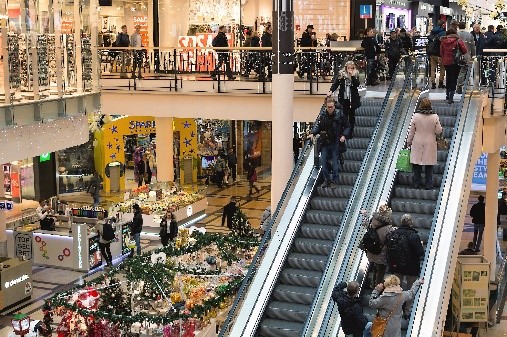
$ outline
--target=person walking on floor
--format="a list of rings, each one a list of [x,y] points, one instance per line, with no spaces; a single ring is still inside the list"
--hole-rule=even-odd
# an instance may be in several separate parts
[[[121,32],[119,32],[116,38],[115,44],[114,47],[129,47],[130,45],[130,38],[127,32],[127,26],[122,24],[121,28]],[[120,78],[127,78],[126,70],[126,66],[128,50],[120,50],[121,56],[121,63]]]
[[[217,53],[217,62],[214,70],[211,75],[212,80],[216,80],[221,68],[223,64],[225,64],[226,70],[226,74],[229,80],[234,80],[236,77],[232,73],[230,62],[229,51],[223,50],[219,50]],[[226,34],[227,29],[225,25],[220,25],[218,33],[213,40],[212,45],[214,47],[229,47],[228,40]]]
[[[375,38],[375,32],[372,28],[368,28],[361,44],[361,47],[363,47],[367,64],[367,71],[366,85],[371,86],[378,85],[379,83],[377,78],[376,69],[377,58],[381,51],[381,49],[377,42]]]
[[[314,77],[311,70],[314,70],[315,62],[315,58],[313,54],[315,51],[310,49],[306,49],[301,52],[300,69],[298,73],[299,78],[303,78],[306,73],[308,81],[309,80]],[[303,33],[300,42],[300,47],[305,48],[313,47],[317,47],[318,42],[314,33],[314,25],[307,25],[307,29]]]
[[[342,106],[331,97],[327,97],[325,101],[326,107],[325,111],[320,113],[319,117],[312,130],[309,138],[313,138],[319,134],[320,156],[320,163],[323,173],[324,183],[320,186],[323,188],[336,188],[338,183],[338,176],[339,170],[338,165],[340,152],[346,152],[345,142],[350,136],[350,128],[348,119],[343,112]],[[328,160],[331,160],[331,173]]]
[[[97,171],[95,171],[93,176],[90,181],[90,184],[87,190],[88,193],[92,196],[93,200],[93,206],[97,208],[100,202],[100,187],[102,179],[101,178]]]
[[[142,79],[141,71],[143,59],[143,50],[141,49],[142,45],[142,39],[140,33],[140,25],[136,25],[134,33],[130,36],[130,46],[138,49],[132,51],[133,59],[132,78],[135,79],[136,77],[135,73],[137,68],[138,73],[137,78]]]
[[[392,30],[389,37],[385,44],[385,49],[386,55],[388,59],[388,66],[389,70],[388,75],[388,80],[395,79],[395,71],[399,60],[400,62],[402,45],[401,41],[398,37],[396,31]]]
[[[390,272],[395,274],[400,280],[406,279],[406,285],[404,290],[409,290],[420,275],[420,262],[424,255],[424,249],[421,242],[421,239],[416,229],[413,228],[413,220],[411,214],[404,214],[401,218],[401,226],[390,232],[387,236],[387,259]],[[404,306],[403,312],[404,318],[408,319],[412,308],[413,300],[407,300]],[[389,243],[391,239],[395,247],[391,248]],[[392,259],[390,258],[392,253],[397,255]],[[397,262],[393,265],[390,261]]]
[[[133,216],[131,232],[133,238],[136,244],[136,251],[137,255],[141,255],[141,247],[140,236],[143,226],[143,219],[140,207],[138,204],[134,204],[132,207],[134,211],[134,216]],[[133,255],[133,253],[130,254]]]
[[[413,300],[424,279],[419,279],[414,282],[410,290],[405,291],[401,288],[399,278],[394,275],[389,275],[383,283],[379,283],[372,292],[369,302],[369,306],[374,309],[378,309],[378,315],[382,318],[388,318],[387,325],[383,336],[390,337],[401,337],[402,309],[403,304],[408,301]]]
[[[143,154],[142,159],[138,162],[137,166],[138,180],[138,187],[142,186],[143,184],[143,179],[145,184],[149,185],[151,182],[152,171],[146,154]]]
[[[107,240],[103,237],[104,235],[104,226],[106,225],[106,221],[112,221],[110,220],[104,220],[104,212],[98,212],[97,221],[94,227],[99,236],[99,247],[101,254],[106,262],[107,267],[112,267],[113,265],[112,260],[112,256],[111,252],[110,247],[111,240]],[[110,223],[109,226],[113,226]]]
[[[478,197],[478,202],[473,205],[470,210],[470,215],[472,218],[472,222],[474,225],[474,234],[473,238],[474,248],[475,252],[479,252],[482,240],[484,230],[485,226],[485,209],[484,196],[480,195]]]
[[[446,31],[446,36],[441,39],[440,53],[442,58],[442,62],[444,65],[446,73],[446,99],[450,105],[453,103],[453,98],[456,90],[457,82],[461,66],[454,58],[454,52],[455,48],[459,48],[459,50],[464,56],[468,52],[467,48],[462,40],[458,36],[456,30],[452,28]]]
[[[474,37],[467,29],[466,31],[466,26],[465,22],[458,22],[458,29],[457,34],[460,39],[464,42],[468,52],[464,55],[466,63],[460,66],[459,74],[457,80],[457,86],[456,91],[458,94],[462,94],[462,89],[465,82],[466,74],[469,66],[471,66],[473,62],[472,58],[476,56],[476,47]]]
[[[168,221],[170,220],[171,212],[167,209],[160,223],[160,227],[159,236],[160,236],[162,245],[165,247],[168,245],[169,239],[169,226]]]
[[[361,103],[358,88],[360,84],[359,79],[359,73],[353,61],[347,61],[336,77],[328,93],[328,97],[333,95],[333,94],[338,88],[338,101],[342,106],[344,114],[347,116],[350,128],[350,134],[348,139],[352,139],[353,137],[355,122],[355,110],[361,106]]]
[[[429,190],[433,188],[433,167],[437,162],[437,145],[436,136],[441,134],[443,130],[438,115],[432,110],[431,101],[427,98],[423,98],[420,103],[418,108],[412,118],[407,141],[407,146],[411,148],[410,161],[413,166],[413,184],[416,189],[421,188],[421,179],[422,167],[425,166],[425,189]]]
[[[265,77],[265,69],[267,66],[267,80],[272,80],[272,51],[261,51],[262,57],[259,74],[258,75],[261,80]],[[261,44],[263,48],[268,46],[268,48],[272,47],[272,28],[271,24],[267,24],[261,38]]]
[[[247,179],[249,183],[249,192],[248,196],[252,196],[252,189],[256,188],[255,189],[257,194],[261,191],[260,190],[255,184],[258,180],[256,168],[255,164],[252,158],[248,158],[245,162],[245,167],[247,170]]]
[[[237,174],[237,157],[232,148],[230,149],[229,149],[227,157],[227,163],[228,167],[230,170],[231,176],[234,183],[236,182]]]
[[[232,230],[233,224],[233,219],[235,215],[238,210],[238,208],[236,204],[237,200],[237,198],[233,196],[228,204],[224,206],[222,217],[222,226],[224,226],[227,219],[227,227]]]
[[[354,281],[349,282],[341,282],[334,288],[331,296],[335,303],[337,304],[342,323],[341,327],[344,334],[354,337],[372,336],[370,331],[372,323],[368,321],[367,317],[364,315],[359,294],[360,287],[358,282]]]

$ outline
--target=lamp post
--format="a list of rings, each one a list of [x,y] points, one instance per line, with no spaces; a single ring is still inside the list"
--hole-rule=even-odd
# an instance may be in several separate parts
[[[30,322],[31,320],[29,315],[19,313],[15,315],[14,315],[11,321],[14,331],[15,334],[20,336],[24,336],[29,333],[30,326]]]

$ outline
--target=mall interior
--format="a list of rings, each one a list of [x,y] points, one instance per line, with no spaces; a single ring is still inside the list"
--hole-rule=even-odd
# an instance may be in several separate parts
[[[5,181],[0,186],[0,336],[233,336],[285,337],[308,336],[370,336],[378,326],[377,316],[388,318],[386,331],[374,336],[505,336],[507,332],[506,290],[507,218],[507,57],[507,4],[502,0],[423,0],[316,0],[311,2],[283,0],[2,0],[0,6],[0,152]],[[432,105],[428,115],[437,117],[437,131],[425,136],[435,160],[423,165],[433,173],[423,189],[417,182],[416,143],[421,106],[428,98]],[[459,22],[458,35],[475,31],[462,63],[453,68],[429,52],[436,28],[450,36]],[[395,272],[394,250],[405,264],[416,248],[392,239],[409,218],[420,252],[411,263],[417,272]],[[340,146],[330,147],[323,129],[327,110],[344,117],[330,122],[343,137]],[[366,237],[373,232],[381,241],[378,255],[365,247]],[[380,216],[387,220],[384,234],[367,228]],[[356,293],[348,296],[338,284],[359,285]],[[394,278],[401,283],[378,294],[379,281],[386,286]],[[353,312],[334,300],[338,294],[354,305]],[[398,34],[401,42],[395,56],[390,52]],[[470,215],[472,207],[482,207],[482,216]],[[400,301],[386,302],[400,292]],[[334,181],[325,176],[332,167]],[[334,154],[329,164],[323,154]],[[444,39],[437,39],[443,54]],[[356,68],[351,75],[346,64]]]

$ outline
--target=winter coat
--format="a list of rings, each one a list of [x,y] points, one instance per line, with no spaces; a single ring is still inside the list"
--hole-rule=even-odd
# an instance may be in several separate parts
[[[351,298],[344,289],[348,286],[346,282],[341,282],[333,288],[332,299],[336,302],[341,319],[343,334],[362,334],[368,321],[366,317],[363,313],[360,297]]]
[[[252,36],[251,41],[250,47],[260,47],[260,38],[256,35],[254,36]]]
[[[472,218],[472,223],[478,225],[485,225],[485,203],[483,202],[478,202],[472,206],[470,211],[470,215]]]
[[[404,54],[408,54],[408,52],[413,50],[412,41],[411,37],[407,34],[399,34],[401,35],[397,38],[401,41],[401,45],[403,49]]]
[[[460,39],[464,42],[468,52],[466,56],[467,61],[471,61],[471,57],[475,56],[476,54],[476,50],[475,41],[473,36],[470,32],[463,30],[459,30],[457,34]]]
[[[238,209],[235,202],[231,202],[224,206],[224,208],[222,218],[222,226],[224,226],[226,218],[227,218],[227,228],[232,229],[233,218],[235,214]]]
[[[269,32],[264,32],[262,35],[261,39],[262,47],[272,47],[272,34],[268,33]]]
[[[100,176],[96,176],[94,175],[90,180],[90,184],[87,190],[88,193],[94,197],[98,197],[100,194],[100,185],[102,180]]]
[[[247,36],[245,39],[244,44],[243,42],[243,47],[251,47],[252,37],[253,36]]]
[[[483,54],[483,50],[485,46],[486,42],[486,37],[484,34],[480,33],[475,33],[473,30],[471,33],[472,37],[473,35],[476,51],[476,55],[481,55]]]
[[[411,148],[410,161],[412,164],[425,165],[435,165],[437,162],[437,146],[436,135],[441,134],[443,129],[440,123],[438,115],[432,112],[428,113],[425,111],[418,110],[413,116],[411,122],[407,143]]]
[[[440,52],[442,58],[442,62],[444,65],[451,65],[455,63],[453,55],[453,50],[456,46],[457,43],[462,54],[466,54],[468,52],[466,47],[463,41],[455,34],[451,34],[446,36],[441,39]]]
[[[403,275],[416,276],[420,276],[420,261],[424,254],[424,248],[422,245],[421,240],[416,229],[406,226],[402,226],[395,229],[396,232],[406,237],[408,247],[408,251],[404,252],[406,256],[406,262],[405,270],[402,270],[404,268],[399,268],[400,270],[392,271]]]
[[[378,309],[380,317],[386,318],[394,307],[394,310],[387,324],[384,334],[387,337],[401,337],[402,308],[403,304],[407,301],[413,300],[420,286],[420,281],[416,280],[409,291],[402,291],[401,287],[385,288],[381,296],[377,290],[373,290],[369,303],[370,308]],[[402,298],[398,305],[397,303],[400,295]]]
[[[374,229],[379,228],[377,231],[380,241],[383,246],[380,254],[373,254],[367,251],[367,257],[369,261],[378,264],[387,265],[386,248],[385,244],[387,235],[392,229],[392,221],[391,214],[387,215],[381,213],[375,212],[372,216],[370,224]]]
[[[356,109],[361,106],[360,97],[358,89],[360,82],[358,76],[354,76],[350,77],[348,75],[344,70],[340,70],[338,75],[333,82],[332,87],[331,85],[330,91],[333,92],[339,89],[338,94],[338,99],[339,103],[343,106],[350,105],[351,108]],[[350,93],[351,99],[345,101],[345,97],[346,79],[350,79]]]
[[[381,49],[374,37],[368,37],[366,36],[363,40],[360,46],[364,48],[364,50],[366,59],[375,59],[378,54],[380,54]]]
[[[140,211],[135,211],[134,214],[132,222],[131,234],[136,234],[141,233],[143,225],[143,219],[142,215]]]
[[[178,225],[176,220],[174,219],[173,218],[170,222],[169,227],[169,239],[172,241],[177,237],[178,233]]]
[[[487,42],[486,48],[497,49],[506,49],[507,47],[507,33],[506,29],[501,31],[497,31]],[[505,53],[501,53],[497,55],[502,55]]]
[[[340,143],[340,139],[343,135],[345,138],[349,138],[351,129],[347,118],[341,109],[336,109],[331,116],[325,108],[324,111],[319,114],[318,120],[315,124],[312,130],[313,135],[321,134],[322,144],[323,145],[339,146],[338,147],[344,146],[344,143]],[[326,132],[327,136],[324,136],[323,132]]]
[[[311,36],[311,34],[306,30],[305,30],[302,35],[302,37],[300,43],[300,47],[316,47],[317,43],[317,41],[312,39]]]
[[[392,59],[396,59],[401,57],[401,51],[402,45],[401,40],[397,38],[395,39],[389,38],[386,43],[385,46],[385,51],[388,58]]]
[[[128,34],[123,34],[125,33],[121,32],[117,34],[116,42],[115,40],[116,47],[129,47],[130,45],[130,39]]]
[[[430,35],[435,35],[441,38],[442,37],[444,37],[446,33],[445,29],[444,29],[441,27],[436,26],[431,30]]]
[[[215,38],[216,43],[215,47],[228,47],[228,40],[226,34],[223,32],[218,32],[218,33]]]

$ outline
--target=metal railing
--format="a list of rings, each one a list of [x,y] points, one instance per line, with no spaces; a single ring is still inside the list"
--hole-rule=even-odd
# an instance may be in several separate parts
[[[503,113],[506,114],[507,112],[507,56],[502,55],[498,55],[498,53],[507,52],[507,50],[486,49],[483,56],[479,60],[478,64],[475,68],[481,69],[479,79],[480,85],[488,87],[488,96],[491,100],[491,115],[493,113],[496,101],[501,100],[503,101]]]

